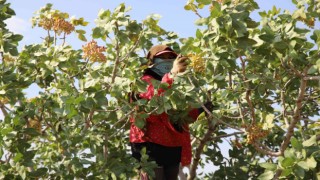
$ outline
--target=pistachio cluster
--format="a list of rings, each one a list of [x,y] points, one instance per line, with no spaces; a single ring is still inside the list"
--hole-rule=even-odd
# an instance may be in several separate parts
[[[190,60],[191,60],[190,65],[195,72],[202,73],[204,72],[206,68],[205,66],[205,62],[201,55],[197,54],[191,54],[189,55],[188,56]]]
[[[73,26],[70,22],[69,22],[62,18],[58,16],[54,16],[51,18],[44,18],[40,20],[38,25],[46,30],[52,30],[59,35],[62,33],[64,33],[69,34],[75,30],[74,24]]]
[[[259,139],[266,137],[269,133],[269,131],[267,130],[263,130],[262,127],[256,124],[253,124],[245,127],[247,133],[247,137],[246,141],[248,144],[252,144],[253,143]]]
[[[29,118],[28,120],[29,124],[29,128],[34,128],[37,132],[41,133],[41,130],[42,126],[40,120],[36,117],[34,118]]]
[[[83,57],[84,59],[88,59],[93,62],[105,62],[106,60],[106,56],[102,53],[105,52],[105,47],[101,46],[98,46],[96,41],[93,40],[82,46],[83,53]]]
[[[3,61],[6,62],[15,62],[16,60],[17,59],[12,56],[8,54],[4,54],[6,55],[3,55]]]

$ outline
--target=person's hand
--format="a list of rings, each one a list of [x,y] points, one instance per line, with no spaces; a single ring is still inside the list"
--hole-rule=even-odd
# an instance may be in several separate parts
[[[187,68],[188,63],[187,62],[188,57],[184,56],[180,56],[180,54],[176,59],[173,64],[173,66],[170,72],[175,75],[179,73],[180,73],[184,72]]]

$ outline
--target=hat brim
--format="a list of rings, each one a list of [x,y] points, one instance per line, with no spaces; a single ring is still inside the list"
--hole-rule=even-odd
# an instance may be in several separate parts
[[[158,56],[162,54],[169,53],[174,54],[176,57],[177,55],[178,54],[173,51],[169,50],[164,50],[162,51],[161,51],[155,54],[154,56]]]

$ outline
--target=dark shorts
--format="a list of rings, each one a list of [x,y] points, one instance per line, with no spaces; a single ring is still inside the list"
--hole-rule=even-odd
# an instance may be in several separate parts
[[[146,147],[146,152],[149,156],[150,161],[154,161],[160,166],[166,167],[175,166],[179,165],[181,161],[181,153],[182,147],[172,147],[164,146],[157,144],[149,142],[144,142],[146,143],[130,143],[131,145],[132,156],[135,158],[140,161],[141,156],[140,152],[143,147]]]

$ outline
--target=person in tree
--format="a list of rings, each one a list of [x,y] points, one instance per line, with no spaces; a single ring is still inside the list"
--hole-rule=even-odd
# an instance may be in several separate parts
[[[170,121],[170,115],[164,112],[161,114],[151,114],[146,120],[146,127],[142,129],[135,126],[133,117],[131,120],[130,137],[130,143],[133,157],[140,160],[141,156],[140,152],[142,148],[146,148],[146,152],[149,156],[150,159],[156,162],[158,166],[155,170],[156,179],[160,179],[173,180],[178,178],[179,168],[180,164],[184,166],[190,165],[192,156],[190,134],[188,124],[184,124],[182,128],[174,124]],[[173,82],[173,77],[180,73],[184,72],[187,68],[188,63],[187,62],[188,57],[181,56],[179,55],[169,47],[165,45],[156,45],[151,47],[147,55],[150,66],[143,73],[142,80],[149,84],[148,85],[146,91],[131,97],[131,100],[140,99],[145,99],[149,100],[154,96],[159,96],[163,95],[164,90],[158,89],[157,94],[155,94],[155,89],[151,82],[152,79],[158,80],[162,83],[168,83],[170,87]],[[202,108],[189,110],[191,111],[186,114],[194,120],[196,120],[198,116],[203,110]]]

